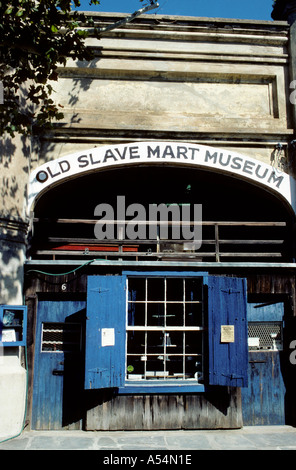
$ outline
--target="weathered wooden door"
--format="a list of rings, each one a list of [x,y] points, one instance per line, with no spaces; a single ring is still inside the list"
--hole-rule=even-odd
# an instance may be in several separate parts
[[[73,429],[81,429],[83,416],[84,364],[84,346],[85,308],[86,302],[81,300],[77,301],[59,299],[54,301],[42,300],[38,302],[36,335],[33,393],[32,428],[38,430],[55,430],[64,428]]]
[[[248,388],[242,389],[242,399],[243,421],[244,425],[281,425],[285,424],[285,399],[286,389],[284,377],[285,363],[284,365],[285,357],[283,349],[283,332],[284,302],[272,302],[262,303],[257,302],[248,304],[248,335],[249,349]]]

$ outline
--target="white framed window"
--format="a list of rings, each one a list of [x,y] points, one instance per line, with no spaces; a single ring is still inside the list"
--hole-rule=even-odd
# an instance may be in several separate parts
[[[203,283],[201,278],[162,277],[127,277],[127,284],[126,371],[126,380],[159,380],[163,381],[182,380],[202,380],[203,372],[203,342],[204,320]]]
[[[246,307],[246,279],[223,276],[213,276],[196,272],[127,271],[117,275],[88,275],[86,326],[85,389],[97,389],[112,388],[118,393],[128,394],[135,393],[187,393],[204,391],[206,386],[212,385],[246,387],[247,383],[248,357]],[[233,334],[224,335],[229,329]]]

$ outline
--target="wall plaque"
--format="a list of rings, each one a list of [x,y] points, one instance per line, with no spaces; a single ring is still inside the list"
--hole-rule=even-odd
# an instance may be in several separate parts
[[[234,341],[234,325],[221,325],[221,343],[233,343]]]

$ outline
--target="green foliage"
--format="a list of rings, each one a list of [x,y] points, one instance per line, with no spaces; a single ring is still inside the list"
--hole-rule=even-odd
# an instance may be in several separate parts
[[[80,0],[0,0],[0,77],[4,90],[4,103],[0,105],[0,136],[7,132],[12,136],[17,132],[24,134],[31,133],[34,128],[44,128],[50,126],[53,120],[60,120],[63,116],[61,108],[55,104],[51,96],[54,91],[48,80],[58,80],[57,68],[66,64],[67,57],[71,56],[73,59],[86,60],[91,59],[91,52],[85,45],[86,31],[78,28],[80,24],[87,24],[88,20],[84,15],[71,9],[80,6]],[[90,0],[90,5],[99,5],[99,0]],[[25,89],[24,84],[29,84]]]

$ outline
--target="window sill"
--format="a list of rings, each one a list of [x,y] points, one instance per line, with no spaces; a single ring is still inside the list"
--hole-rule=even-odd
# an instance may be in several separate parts
[[[132,383],[126,382],[124,386],[118,388],[118,394],[124,395],[125,394],[157,394],[180,393],[197,393],[205,391],[205,386],[201,384],[197,383],[189,383],[182,381],[175,382],[168,384],[150,383],[137,381],[139,382],[133,381]]]

